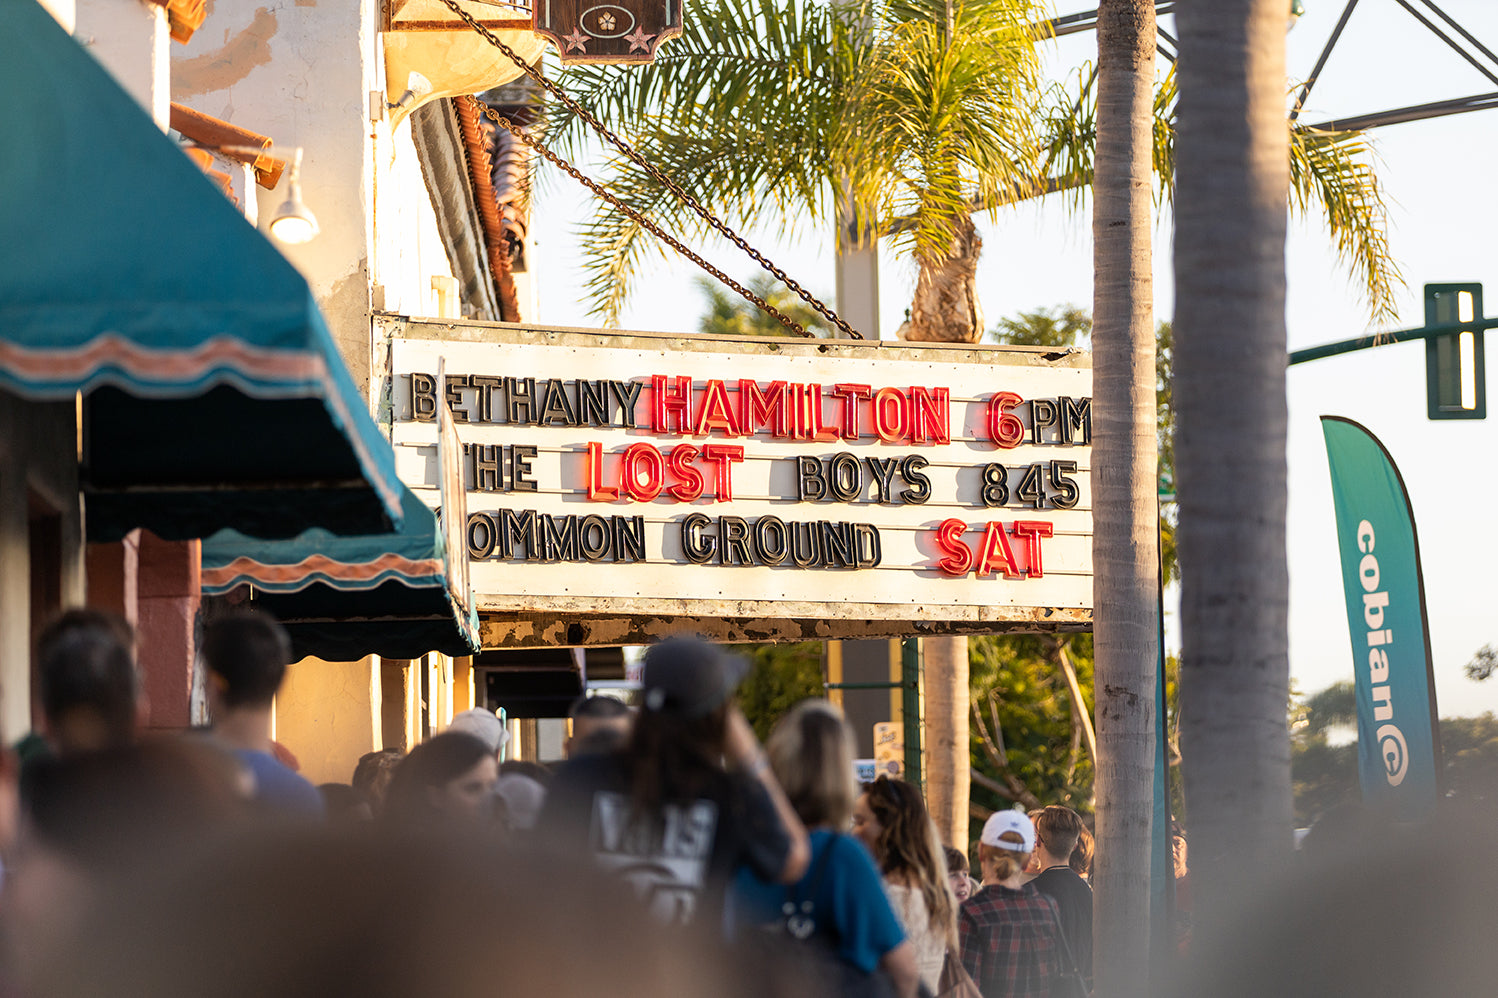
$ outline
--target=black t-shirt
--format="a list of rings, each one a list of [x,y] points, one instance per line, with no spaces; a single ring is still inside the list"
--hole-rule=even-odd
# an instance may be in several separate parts
[[[1070,951],[1079,969],[1088,982],[1092,982],[1093,916],[1093,892],[1085,880],[1069,867],[1051,867],[1030,881],[1037,889],[1053,898],[1057,903],[1061,925]]]
[[[737,869],[747,866],[762,878],[773,880],[779,875],[790,848],[790,838],[761,782],[750,777],[722,772],[708,774],[703,787],[689,796],[680,796],[668,787],[662,813],[633,821],[628,757],[619,754],[575,757],[559,770],[551,783],[537,827],[537,840],[575,855],[589,854],[597,865],[629,882],[654,914],[666,923],[721,925],[725,887]]]

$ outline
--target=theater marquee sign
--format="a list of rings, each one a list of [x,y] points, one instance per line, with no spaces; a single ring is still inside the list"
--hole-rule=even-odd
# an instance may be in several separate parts
[[[436,506],[438,406],[450,405],[462,444],[468,512],[465,532],[474,594],[489,646],[634,642],[687,626],[724,639],[843,637],[1088,628],[1091,621],[1091,373],[1088,355],[1034,349],[677,336],[426,322],[384,316],[377,321],[390,355],[390,418],[401,476]],[[438,388],[438,360],[445,362],[446,390]]]

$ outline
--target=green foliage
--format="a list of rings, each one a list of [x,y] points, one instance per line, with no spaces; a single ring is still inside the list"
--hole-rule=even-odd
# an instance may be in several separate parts
[[[698,277],[695,283],[708,300],[708,311],[700,320],[699,331],[707,335],[790,336],[795,335],[781,323],[746,299],[709,279]],[[830,335],[830,325],[813,309],[766,274],[750,278],[746,285],[749,290],[814,335],[821,336]]]
[[[1359,798],[1356,750],[1356,743],[1330,744],[1329,735],[1356,725],[1355,686],[1350,680],[1331,685],[1305,699],[1293,698],[1290,708],[1293,795],[1296,822],[1299,827],[1308,827],[1324,812],[1342,803]]]
[[[752,667],[739,687],[737,698],[741,708],[761,741],[765,739],[776,721],[795,704],[805,699],[824,697],[821,641],[779,644],[747,644],[732,646],[733,650],[749,659]]]
[[[1477,717],[1441,719],[1440,727],[1447,793],[1470,800],[1498,801],[1498,718],[1489,712]]]
[[[1466,677],[1475,681],[1486,681],[1498,668],[1498,653],[1491,644],[1486,644],[1475,653],[1473,659],[1463,667]]]
[[[1309,827],[1323,814],[1339,804],[1360,799],[1355,742],[1331,746],[1324,738],[1314,738],[1303,741],[1292,741],[1292,784],[1296,827]]]
[[[972,764],[992,782],[1010,788],[1006,796],[976,780],[972,786],[972,802],[990,810],[1012,806],[1015,800],[1028,804],[1064,804],[1085,814],[1091,812],[1094,769],[1079,725],[1074,720],[1071,697],[1058,657],[1063,649],[1073,663],[1089,717],[1092,711],[1093,649],[1091,634],[975,637],[969,640],[970,697],[977,715],[973,720],[971,742]],[[985,731],[993,745],[985,744]]]
[[[997,344],[1063,347],[1079,346],[1087,349],[1092,327],[1091,313],[1081,307],[1068,304],[1049,309],[1043,308],[1021,312],[1015,316],[1000,319],[986,338]]]
[[[1374,150],[1363,132],[1321,132],[1292,126],[1290,138],[1291,209],[1298,214],[1319,213],[1324,218],[1343,263],[1353,269],[1362,280],[1364,297],[1375,320],[1392,320],[1396,317],[1395,295],[1404,282],[1388,243],[1387,214],[1381,186],[1373,167]]]
[[[1307,826],[1336,804],[1360,799],[1356,740],[1333,745],[1328,734],[1356,728],[1355,685],[1350,681],[1337,683],[1291,705],[1292,778],[1297,825]],[[1498,719],[1491,712],[1475,717],[1441,719],[1439,723],[1445,790],[1449,796],[1466,800],[1498,801]]]
[[[1174,456],[1175,430],[1173,402],[1173,324],[1162,320],[1157,324],[1155,357],[1156,379],[1156,414],[1158,447],[1157,472],[1162,496],[1160,526],[1161,563],[1164,584],[1179,581],[1180,573],[1176,542],[1178,507],[1174,500],[1176,488]]]
[[[973,203],[1027,175],[1033,166],[1030,112],[1038,89],[1038,63],[1030,27],[1044,19],[1043,7],[1032,0],[906,0],[870,8],[797,0],[707,0],[694,6],[682,36],[664,48],[652,66],[568,67],[561,82],[582,103],[732,227],[790,236],[832,220],[836,192],[879,235],[894,233],[893,216],[911,211],[897,233],[926,258],[940,256]],[[589,272],[586,297],[607,322],[616,322],[631,278],[658,246],[640,225],[614,212],[603,212],[581,233]],[[666,231],[687,239],[706,234],[706,223],[656,185],[636,164],[616,155],[607,165],[608,186]],[[551,107],[547,128],[553,142],[575,159],[585,149],[589,133],[565,108]]]
[[[849,77],[844,122],[837,151],[853,205],[865,216],[884,219],[902,216],[912,221],[897,234],[917,259],[933,263],[945,259],[958,240],[959,222],[970,216],[973,203],[994,203],[1002,193],[1029,184],[1035,170],[1036,140],[1032,126],[1041,89],[1034,25],[1043,7],[1025,0],[895,0],[876,12],[877,30],[862,36],[850,33],[860,47],[859,72]]]

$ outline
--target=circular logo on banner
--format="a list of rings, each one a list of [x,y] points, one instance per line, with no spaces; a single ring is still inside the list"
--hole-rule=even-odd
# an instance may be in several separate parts
[[[1399,728],[1392,724],[1384,724],[1377,729],[1376,735],[1386,772],[1386,779],[1390,786],[1399,786],[1406,774],[1408,766],[1407,745],[1405,738]]]

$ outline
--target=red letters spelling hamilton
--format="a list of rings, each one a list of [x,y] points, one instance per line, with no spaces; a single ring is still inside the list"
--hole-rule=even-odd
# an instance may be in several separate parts
[[[926,457],[918,453],[878,456],[834,449],[838,443],[872,440],[915,448],[952,442],[952,403],[949,388],[709,379],[657,374],[646,380],[575,379],[449,374],[445,396],[456,422],[579,428],[620,428],[658,437],[699,438],[663,446],[642,439],[608,452],[598,441],[587,441],[581,452],[581,478],[588,501],[606,503],[726,503],[734,498],[734,468],[746,458],[744,441],[760,438],[821,444],[829,453],[793,456],[798,503],[925,504],[933,495]],[[706,515],[695,511],[680,521],[682,548],[691,563],[794,565],[801,567],[866,568],[880,563],[879,530],[872,524]],[[504,510],[470,517],[471,555],[547,560],[645,560],[639,516],[563,516]],[[1043,540],[1053,536],[1053,523],[1029,518],[976,524],[949,517],[928,534],[938,570],[947,575],[1031,579],[1044,576]],[[959,470],[959,499],[981,507],[1074,508],[1080,496],[1076,461],[1048,460],[1021,465],[991,462]],[[1091,436],[1091,398],[1027,399],[1001,390],[980,401],[985,405],[984,436],[991,447],[1088,444]],[[499,445],[464,444],[470,488],[482,492],[536,492],[536,446],[515,443]],[[410,376],[410,403],[416,421],[436,418],[436,378],[416,372]]]

